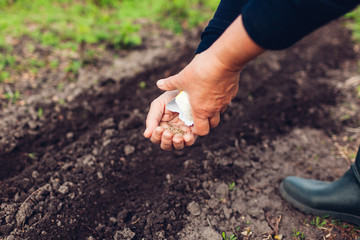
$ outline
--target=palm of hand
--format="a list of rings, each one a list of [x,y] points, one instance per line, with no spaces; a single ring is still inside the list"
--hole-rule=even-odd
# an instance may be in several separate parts
[[[191,132],[191,131],[190,127],[184,124],[184,123],[179,117],[178,113],[175,113],[168,110],[165,110],[165,114],[163,116],[159,125],[165,128],[165,130],[170,130],[174,135],[177,134],[185,135],[186,133]]]
[[[182,149],[185,145],[188,146],[193,145],[196,139],[196,135],[193,132],[193,127],[185,125],[183,121],[179,118],[178,114],[166,110],[160,122],[158,127],[156,127],[150,139],[153,143],[160,144],[161,149],[170,151],[173,147],[176,149]]]

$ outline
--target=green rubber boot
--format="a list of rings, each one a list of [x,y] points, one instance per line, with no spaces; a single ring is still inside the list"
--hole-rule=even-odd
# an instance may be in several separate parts
[[[341,178],[334,182],[330,182],[311,180],[292,176],[286,177],[280,186],[280,192],[282,197],[298,209],[304,212],[320,216],[329,215],[334,218],[342,220],[360,226],[360,146],[355,163],[351,167]]]

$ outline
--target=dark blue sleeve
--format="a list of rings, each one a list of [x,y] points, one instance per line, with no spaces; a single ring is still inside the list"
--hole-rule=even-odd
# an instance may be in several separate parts
[[[231,23],[240,15],[242,8],[249,0],[221,0],[221,1],[217,9],[213,18],[203,32],[201,36],[201,41],[195,53],[199,53],[206,50],[208,48],[215,42]]]
[[[356,7],[360,0],[250,0],[246,1],[236,0],[222,0],[215,15],[203,33],[201,42],[196,52],[199,53],[207,49],[224,31],[236,17],[242,14],[243,24],[250,37],[259,45],[263,48],[277,50],[287,48],[314,30],[327,23],[343,15]]]
[[[302,38],[321,26],[341,16],[355,8],[360,0],[250,0],[243,8],[241,12],[244,26],[248,34],[257,44],[266,49],[270,49],[277,50],[287,48]]]

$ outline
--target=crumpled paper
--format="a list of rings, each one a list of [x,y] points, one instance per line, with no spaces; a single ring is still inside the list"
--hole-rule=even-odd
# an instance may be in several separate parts
[[[179,119],[183,121],[185,125],[190,126],[194,124],[193,118],[192,117],[190,104],[189,100],[188,95],[185,91],[181,91],[175,98],[166,105],[166,109],[170,111],[179,113]]]

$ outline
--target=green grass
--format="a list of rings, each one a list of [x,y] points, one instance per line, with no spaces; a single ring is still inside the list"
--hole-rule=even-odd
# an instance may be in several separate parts
[[[353,21],[347,25],[352,30],[352,34],[355,41],[360,42],[360,7],[357,8],[351,12],[345,15],[346,17],[352,19]]]
[[[10,78],[10,73],[6,71],[1,71],[0,74],[0,83],[4,82]]]
[[[234,182],[230,183],[228,183],[229,192],[230,191],[234,191],[236,188],[236,183]]]
[[[8,98],[8,101],[14,104],[15,102],[19,100],[21,95],[19,91],[17,90],[16,89],[15,93],[9,92],[5,93],[4,95],[7,100]]]
[[[235,235],[227,236],[225,232],[222,232],[222,236],[223,240],[237,240],[237,237]]]
[[[82,42],[90,44],[105,42],[116,47],[129,47],[141,44],[141,39],[138,33],[142,25],[136,22],[141,19],[147,19],[147,22],[158,24],[163,27],[171,29],[176,32],[193,27],[205,21],[210,19],[219,1],[219,0],[141,0],[137,1],[131,0],[123,0],[121,1],[109,0],[27,0],[18,1],[0,0],[0,47],[6,47],[12,39],[16,39],[26,35],[45,46],[49,46],[75,49]]]
[[[51,60],[49,64],[52,69],[56,69],[59,65],[59,60],[58,60],[54,59],[56,60]]]
[[[145,81],[141,81],[138,86],[139,86],[139,88],[143,90],[144,88],[145,90],[147,86]]]
[[[58,73],[62,71],[66,73],[66,81],[76,81],[80,70],[88,65],[95,64],[102,55],[106,49],[127,49],[141,45],[143,40],[140,35],[140,30],[150,25],[171,30],[175,33],[181,33],[210,20],[220,0],[142,0],[136,1],[130,0],[22,0],[0,0],[0,84],[12,89],[12,91],[0,91],[0,99],[6,99],[8,103],[15,103],[22,97],[23,89],[17,89],[16,83],[19,78],[27,78],[33,81],[38,74],[50,71]],[[147,86],[140,82],[139,88],[143,89]],[[58,85],[60,91],[64,86]]]
[[[316,228],[323,227],[329,222],[324,218],[330,217],[327,214],[326,216],[320,217],[318,216],[313,218],[311,222],[309,223],[312,225],[318,227]]]
[[[10,66],[10,67],[14,66],[16,61],[15,62],[15,57],[9,54],[1,54],[0,57],[0,71],[4,69],[6,66]]]
[[[36,159],[37,158],[36,153],[28,153],[28,157],[30,157],[32,159]]]
[[[38,118],[41,118],[43,115],[43,109],[42,108],[38,108],[37,114]]]
[[[300,239],[305,239],[305,234],[299,230],[300,231],[296,231],[295,227],[293,230],[293,239],[297,239],[302,240]]]
[[[77,75],[80,69],[82,64],[81,61],[77,60],[73,60],[73,62],[72,60],[68,66],[65,71],[69,73],[73,73],[73,74]]]

